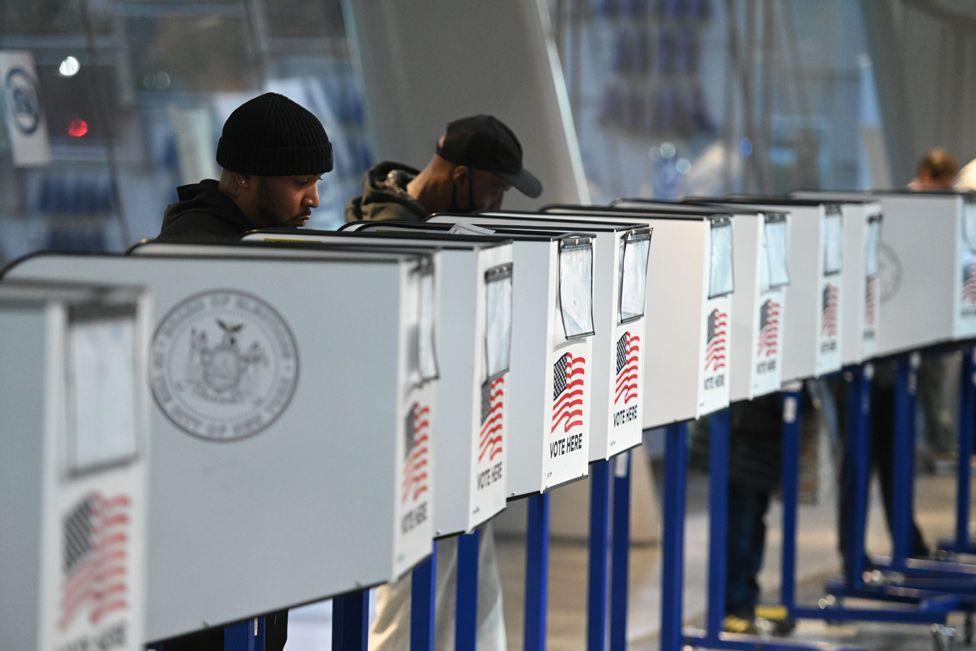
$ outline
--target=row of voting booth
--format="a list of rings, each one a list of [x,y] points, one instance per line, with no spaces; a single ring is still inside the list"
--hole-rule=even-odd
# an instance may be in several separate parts
[[[973,341],[976,337],[976,197],[960,194],[798,192],[789,197],[693,197],[677,203],[628,198],[607,206],[553,205],[538,211],[435,215],[423,222],[359,222],[334,232],[293,229],[254,231],[238,242],[195,244],[142,243],[124,255],[37,253],[8,266],[0,284],[0,483],[0,526],[6,535],[0,561],[0,649],[165,649],[168,638],[222,626],[226,649],[263,649],[266,613],[331,598],[334,604],[333,649],[366,649],[367,590],[412,574],[411,649],[433,649],[435,540],[459,535],[456,640],[458,649],[475,649],[478,529],[516,499],[528,499],[524,648],[545,649],[549,494],[588,475],[591,487],[587,649],[626,648],[630,452],[652,428],[665,440],[660,647],[822,649],[824,644],[723,634],[730,403],[783,393],[783,513],[782,604],[791,617],[944,624],[951,613],[976,611],[976,566],[957,561],[908,559],[917,352],[934,347],[964,347],[956,534],[944,549],[969,554],[969,461],[973,445]],[[811,607],[795,601],[800,382],[842,372],[848,393],[847,454],[854,470],[852,528],[846,553],[854,569],[824,588],[833,598]],[[894,449],[897,503],[892,559],[873,559],[882,572],[867,580],[863,563],[869,469],[869,392],[875,362],[896,364]],[[683,551],[688,422],[710,416],[708,612],[703,632],[683,629]],[[847,597],[870,600],[871,606],[847,607]]]

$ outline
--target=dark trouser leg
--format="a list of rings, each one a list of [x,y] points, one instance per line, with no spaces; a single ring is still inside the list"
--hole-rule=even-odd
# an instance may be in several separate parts
[[[730,482],[729,499],[726,598],[726,613],[748,618],[752,617],[759,598],[758,574],[761,568],[765,539],[765,527],[764,518],[769,502],[769,491],[736,482]]]
[[[894,390],[887,388],[872,387],[871,435],[871,454],[873,465],[877,466],[887,525],[891,533],[893,496],[892,480],[893,476],[893,460],[892,439],[894,428]],[[912,513],[910,556],[927,556],[929,552]]]

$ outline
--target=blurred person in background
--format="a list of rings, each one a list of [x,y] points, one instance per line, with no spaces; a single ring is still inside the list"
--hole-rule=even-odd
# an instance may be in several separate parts
[[[955,431],[955,411],[958,395],[958,377],[961,361],[958,351],[927,353],[923,355],[918,378],[919,399],[922,410],[924,437],[927,447],[923,459],[930,471],[935,472],[951,471],[956,450]],[[926,152],[918,162],[916,177],[907,187],[912,190],[925,191],[943,191],[952,190],[959,171],[956,160],[942,147],[934,147]]]
[[[500,209],[505,193],[513,187],[533,199],[541,194],[542,183],[522,166],[522,147],[510,128],[492,116],[478,115],[452,121],[437,142],[435,153],[422,171],[394,161],[381,163],[365,172],[362,195],[351,200],[346,207],[346,221],[423,221],[431,214],[442,212],[472,213]],[[478,562],[477,647],[480,651],[506,651],[506,644],[501,587],[492,526],[488,523],[479,527],[481,537]],[[409,574],[399,580],[379,588],[376,613],[369,635],[370,651],[402,651],[410,646],[411,578]],[[438,540],[436,561],[435,648],[444,651],[454,648],[457,558],[457,537]]]
[[[926,152],[918,162],[915,177],[908,185],[908,189],[920,191],[947,190],[952,189],[953,185],[956,180],[959,168],[955,159],[942,147],[934,147]]]

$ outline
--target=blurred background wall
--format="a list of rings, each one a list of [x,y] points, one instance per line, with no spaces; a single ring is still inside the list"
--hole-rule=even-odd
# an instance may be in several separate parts
[[[673,197],[736,191],[780,192],[795,188],[861,188],[905,185],[922,151],[943,144],[962,164],[976,156],[976,10],[970,0],[651,0],[422,0],[392,3],[375,0],[0,0],[0,52],[30,53],[50,142],[49,163],[27,166],[15,165],[10,117],[16,89],[3,85],[8,125],[0,126],[0,261],[41,248],[119,251],[138,239],[156,235],[164,206],[175,198],[175,186],[217,174],[212,156],[223,119],[242,101],[266,89],[286,93],[320,116],[335,144],[336,170],[321,182],[322,203],[311,225],[332,228],[340,224],[343,204],[358,192],[362,171],[388,156],[422,167],[444,122],[475,111],[494,112],[513,124],[526,146],[526,159],[549,186],[545,200],[609,200],[621,196]]]

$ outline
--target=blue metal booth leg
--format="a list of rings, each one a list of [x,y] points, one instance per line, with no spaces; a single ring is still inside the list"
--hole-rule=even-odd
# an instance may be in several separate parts
[[[588,612],[587,627],[587,650],[592,651],[603,651],[606,647],[607,594],[608,572],[610,479],[610,461],[600,460],[590,464],[590,517],[589,540],[588,590],[587,603]]]
[[[662,566],[660,651],[679,651],[682,647],[682,612],[683,608],[685,500],[688,454],[687,423],[677,423],[666,427],[664,494],[663,499]]]
[[[629,569],[631,474],[632,455],[630,451],[616,457],[614,461],[612,555],[611,595],[610,618],[611,625],[610,640],[611,651],[626,651],[627,641],[628,587]]]
[[[369,607],[368,590],[359,590],[333,598],[332,647],[333,651],[366,651],[368,639],[368,617]]]
[[[476,646],[478,619],[478,563],[480,543],[480,529],[475,529],[472,533],[459,536],[457,546],[457,575],[456,594],[455,647],[457,651],[475,651]]]
[[[430,556],[418,564],[413,570],[411,580],[411,612],[410,627],[411,651],[433,651],[434,647],[436,580],[436,567],[437,543],[434,542]]]
[[[706,625],[706,639],[718,639],[723,629],[726,601],[728,517],[728,471],[730,436],[730,409],[724,409],[709,416],[709,540],[708,601]]]
[[[782,406],[783,410],[781,479],[783,516],[782,529],[781,572],[781,602],[793,616],[795,607],[796,549],[799,461],[799,418],[800,414],[802,385],[795,385],[782,392]]]
[[[263,651],[265,646],[265,627],[266,623],[264,617],[257,617],[228,625],[224,627],[224,651]]]
[[[524,648],[528,651],[544,651],[546,646],[546,622],[547,600],[549,524],[549,496],[546,492],[528,497],[524,619]]]
[[[974,450],[974,423],[976,404],[976,371],[974,363],[976,348],[969,346],[964,349],[960,376],[957,475],[956,520],[954,536],[952,540],[942,542],[940,546],[944,550],[964,554],[976,554],[976,546],[971,539],[969,529],[969,516],[971,505],[972,457]]]

